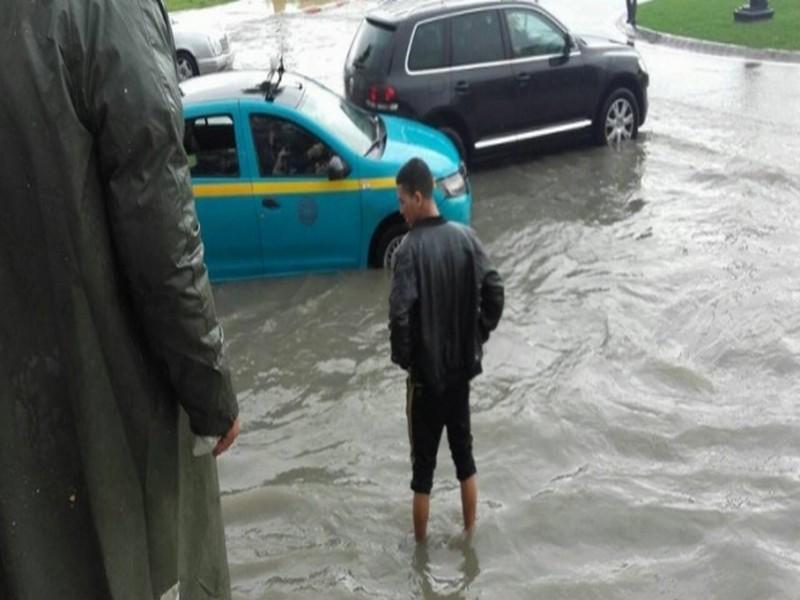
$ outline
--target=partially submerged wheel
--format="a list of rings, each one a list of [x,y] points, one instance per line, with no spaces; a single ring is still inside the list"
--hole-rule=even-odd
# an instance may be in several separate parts
[[[403,239],[408,231],[407,224],[398,222],[390,225],[381,233],[375,244],[370,262],[372,267],[388,269],[392,268],[392,262],[395,254]]]
[[[196,62],[193,56],[188,52],[181,50],[177,52],[177,69],[179,81],[183,81],[199,74],[199,70]]]
[[[596,137],[598,143],[610,146],[617,147],[624,143],[637,137],[639,121],[639,105],[633,93],[628,88],[618,88],[608,95],[599,116],[596,126]]]

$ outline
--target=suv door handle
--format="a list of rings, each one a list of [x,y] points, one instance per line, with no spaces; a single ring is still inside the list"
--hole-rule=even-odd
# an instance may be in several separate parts
[[[280,208],[280,203],[276,199],[272,198],[264,198],[262,201],[262,206],[267,209],[274,210]]]
[[[455,87],[455,91],[460,94],[467,93],[470,91],[470,84],[466,81],[460,81],[456,83]]]
[[[516,78],[520,85],[525,85],[530,82],[531,78],[530,74],[528,73],[520,73],[516,75]]]

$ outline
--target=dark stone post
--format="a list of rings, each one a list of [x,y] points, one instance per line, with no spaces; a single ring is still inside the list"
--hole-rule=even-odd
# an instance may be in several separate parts
[[[637,0],[626,0],[627,18],[627,23],[634,27],[636,26],[636,20],[637,4],[638,4]]]
[[[749,5],[743,5],[734,11],[734,20],[742,22],[748,22],[772,18],[774,14],[774,10],[768,7],[768,0],[749,0]]]

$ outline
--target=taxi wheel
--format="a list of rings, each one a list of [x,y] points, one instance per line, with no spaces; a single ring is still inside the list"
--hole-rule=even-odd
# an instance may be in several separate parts
[[[389,269],[391,268],[394,255],[402,240],[408,231],[408,226],[404,223],[394,223],[385,229],[380,235],[375,245],[371,262],[373,266],[380,268]]]

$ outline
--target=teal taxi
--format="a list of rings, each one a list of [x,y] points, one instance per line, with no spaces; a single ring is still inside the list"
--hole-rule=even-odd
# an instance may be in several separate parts
[[[468,225],[471,213],[471,194],[466,172],[455,148],[446,136],[429,127],[408,120],[365,112],[316,82],[296,74],[254,71],[236,71],[193,78],[182,83],[185,125],[184,145],[189,159],[195,199],[210,276],[217,281],[390,265],[392,254],[408,229],[398,211],[395,177],[403,163],[414,156],[425,160],[436,178],[435,199],[444,218]]]

